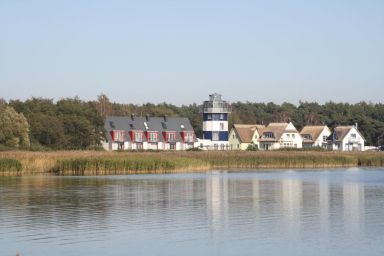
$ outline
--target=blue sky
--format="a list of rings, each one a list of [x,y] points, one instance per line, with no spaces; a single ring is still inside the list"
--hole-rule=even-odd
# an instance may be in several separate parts
[[[362,101],[383,102],[384,84],[384,0],[334,0],[312,1],[299,0],[231,1],[169,0],[111,1],[69,1],[0,0],[0,97],[7,99],[25,99],[33,96],[57,99],[76,96],[86,100],[96,99],[97,95],[103,92],[114,102],[142,104],[148,102],[156,103],[165,102],[179,105],[183,104],[200,103],[212,92],[220,92],[228,101],[283,102],[315,101],[321,103],[329,101],[356,103]]]

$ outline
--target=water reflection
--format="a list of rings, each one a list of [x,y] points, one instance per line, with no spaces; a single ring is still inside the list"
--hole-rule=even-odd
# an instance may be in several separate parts
[[[384,235],[383,221],[384,183],[376,180],[384,180],[382,171],[372,172],[370,178],[375,177],[373,186],[365,171],[360,170],[352,174],[346,171],[322,172],[310,172],[244,173],[214,172],[203,174],[155,175],[100,177],[34,177],[0,178],[0,242],[7,255],[14,255],[17,250],[26,255],[41,255],[41,245],[55,250],[49,255],[77,255],[81,253],[97,255],[123,255],[127,246],[133,254],[150,255],[154,249],[161,255],[194,255],[198,254],[227,255],[249,254],[255,251],[303,255],[310,252],[314,255],[321,255],[336,249],[338,255],[363,253],[369,247],[371,252],[382,252],[381,242],[376,238]],[[116,253],[109,251],[117,248]]]

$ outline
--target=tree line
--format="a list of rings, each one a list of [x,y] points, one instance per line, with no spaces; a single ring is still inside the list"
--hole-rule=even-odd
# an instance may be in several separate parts
[[[105,94],[101,94],[94,101],[83,101],[77,97],[61,99],[56,102],[51,99],[41,98],[32,98],[24,101],[14,100],[6,101],[0,98],[0,148],[6,149],[13,148],[18,148],[35,150],[88,149],[95,149],[100,148],[101,141],[105,138],[104,121],[106,116],[129,116],[133,113],[137,116],[177,116],[189,118],[198,138],[202,136],[202,116],[201,111],[202,105],[194,104],[178,106],[165,103],[157,104],[147,103],[142,105],[132,104],[124,104],[111,102]],[[384,145],[384,105],[380,103],[375,104],[363,102],[354,104],[329,102],[322,104],[311,102],[301,102],[297,105],[289,103],[276,104],[271,103],[236,102],[231,104],[232,110],[229,119],[229,126],[235,123],[242,124],[267,124],[271,122],[292,122],[298,130],[307,125],[328,125],[331,129],[339,125],[358,125],[359,130],[365,138],[367,145]]]

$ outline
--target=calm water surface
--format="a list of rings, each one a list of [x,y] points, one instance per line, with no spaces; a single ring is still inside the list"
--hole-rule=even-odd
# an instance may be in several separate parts
[[[225,172],[217,171],[195,174],[149,175],[87,177],[0,177],[0,255],[15,255],[17,251],[23,255],[224,255],[384,255],[384,169],[344,169],[340,170],[314,170],[253,172],[249,171]]]

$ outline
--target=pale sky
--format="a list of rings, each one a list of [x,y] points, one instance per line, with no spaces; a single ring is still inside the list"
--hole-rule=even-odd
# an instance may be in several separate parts
[[[92,100],[103,91],[114,102],[139,104],[165,102],[177,105],[199,103],[208,98],[208,93],[217,92],[230,102],[241,101],[281,103],[285,101],[297,104],[299,100],[323,103],[329,101],[357,103],[361,101],[384,102],[384,0],[323,0],[319,1],[297,0],[227,0],[163,0],[117,1],[77,0],[69,1],[0,0],[0,98],[24,100],[33,96],[56,99],[77,96],[85,100]]]

